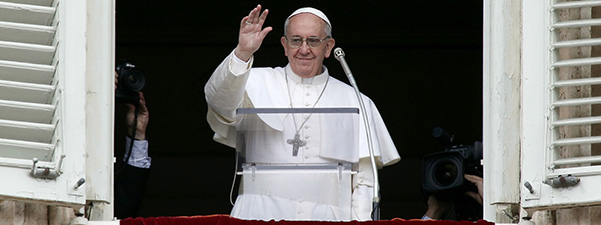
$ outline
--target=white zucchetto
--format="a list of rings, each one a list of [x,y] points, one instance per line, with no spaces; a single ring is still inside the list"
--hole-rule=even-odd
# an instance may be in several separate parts
[[[305,8],[300,8],[293,12],[287,19],[288,20],[292,17],[299,14],[304,13],[310,13],[315,15],[322,19],[331,27],[331,24],[329,20],[325,14],[321,11],[317,9],[310,7],[303,7]]]

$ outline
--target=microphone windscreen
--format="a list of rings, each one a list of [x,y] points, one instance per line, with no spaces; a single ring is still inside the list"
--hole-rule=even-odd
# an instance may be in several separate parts
[[[334,55],[337,60],[340,60],[340,58],[345,56],[345,54],[343,50],[339,47],[334,50]]]

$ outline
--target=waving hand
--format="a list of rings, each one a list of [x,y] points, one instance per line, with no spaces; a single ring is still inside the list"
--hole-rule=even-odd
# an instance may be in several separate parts
[[[239,39],[238,45],[235,50],[235,53],[237,57],[247,62],[253,54],[259,49],[265,37],[273,28],[271,26],[263,28],[263,25],[267,16],[269,11],[266,9],[261,14],[261,5],[259,5],[250,11],[249,15],[243,18],[240,24]]]

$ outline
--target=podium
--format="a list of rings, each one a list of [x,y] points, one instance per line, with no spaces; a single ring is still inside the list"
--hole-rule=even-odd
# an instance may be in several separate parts
[[[240,197],[256,200],[253,196],[264,196],[289,202],[290,212],[286,210],[287,204],[278,204],[273,216],[269,218],[253,215],[265,215],[271,213],[262,211],[261,207],[249,207],[242,210],[242,215],[232,215],[239,218],[258,219],[267,220],[271,219],[302,220],[308,219],[333,220],[327,216],[311,214],[310,212],[292,212],[300,206],[294,205],[300,202],[325,206],[331,210],[335,220],[350,221],[351,215],[352,174],[356,174],[357,161],[359,152],[359,110],[355,108],[239,108],[237,112],[238,120],[236,127],[238,159],[238,169],[237,174],[242,176],[241,182]],[[236,213],[236,207],[231,213]]]

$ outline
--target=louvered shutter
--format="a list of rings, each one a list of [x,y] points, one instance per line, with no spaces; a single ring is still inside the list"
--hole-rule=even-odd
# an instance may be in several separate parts
[[[601,44],[601,20],[594,17],[600,9],[601,1],[571,1],[567,2],[547,0],[543,1],[523,1],[523,35],[522,66],[523,70],[522,89],[522,180],[521,202],[523,207],[529,209],[545,209],[601,204],[601,156],[596,153],[600,146],[601,138],[599,127],[601,120],[601,94],[600,90],[601,78],[601,55],[598,48]]]
[[[0,176],[3,180],[0,186],[0,197],[30,201],[43,201],[51,204],[72,205],[85,204],[85,181],[85,152],[85,48],[86,6],[84,1],[47,0],[0,0]]]

